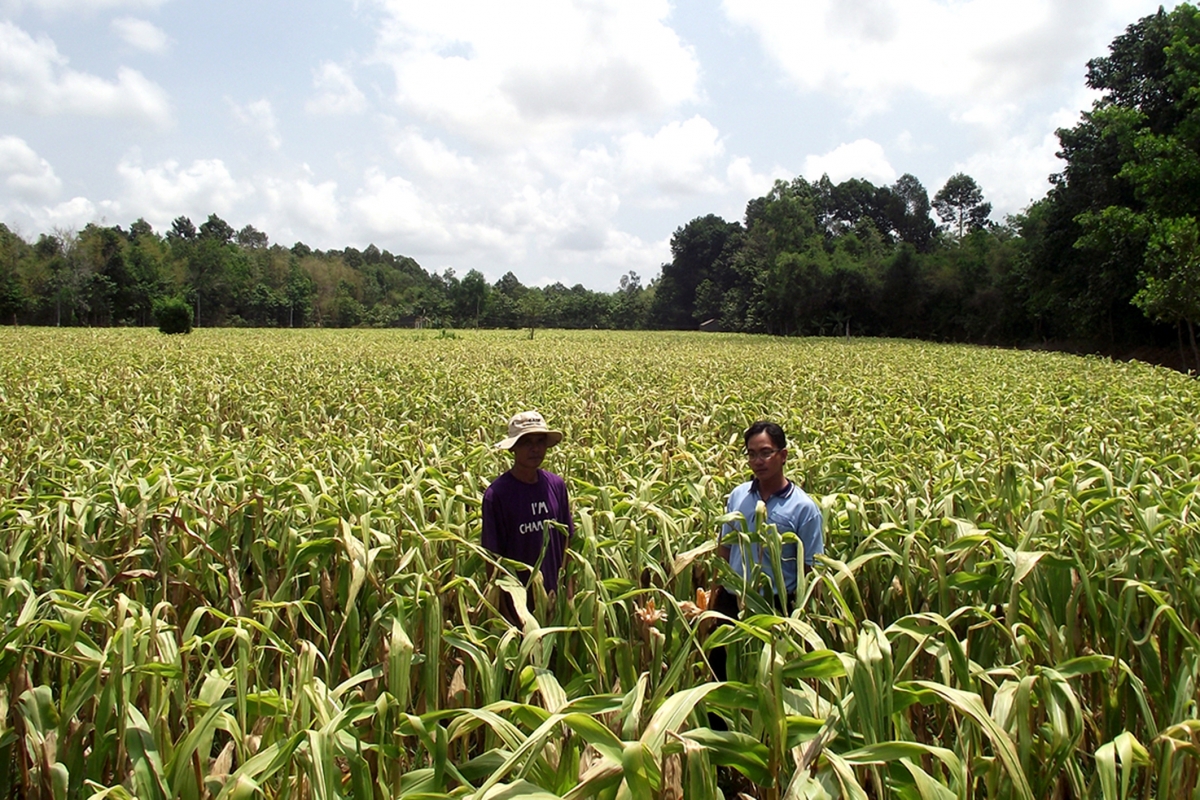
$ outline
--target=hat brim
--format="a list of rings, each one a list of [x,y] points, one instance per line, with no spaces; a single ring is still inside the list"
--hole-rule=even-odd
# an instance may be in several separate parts
[[[561,442],[564,437],[562,432],[544,428],[534,428],[536,429],[527,430],[516,436],[507,437],[494,445],[494,449],[501,450],[511,450],[520,438],[527,435],[543,433],[547,435],[547,447],[552,447]]]

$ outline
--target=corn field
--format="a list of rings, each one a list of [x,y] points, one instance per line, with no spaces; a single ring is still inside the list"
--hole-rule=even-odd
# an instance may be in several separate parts
[[[1200,797],[1200,384],[1153,367],[1057,355],[890,341],[782,340],[732,335],[490,332],[202,330],[183,338],[142,330],[0,330],[0,798],[712,798],[1127,798]],[[779,420],[789,435],[788,474],[823,507],[827,555],[802,579],[789,617],[748,586],[741,620],[720,626],[702,591],[732,577],[715,553],[727,492],[748,477],[740,434],[756,418]],[[576,526],[559,593],[550,595],[478,546],[481,493],[510,460],[491,449],[513,412],[535,407],[567,435],[545,466],[567,478]],[[501,591],[536,608],[514,627],[497,612]],[[716,682],[708,662],[714,647],[728,648],[730,681]]]

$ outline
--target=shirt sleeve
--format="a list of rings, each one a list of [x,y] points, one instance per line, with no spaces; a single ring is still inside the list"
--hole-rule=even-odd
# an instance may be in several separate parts
[[[481,516],[482,521],[481,545],[487,549],[495,553],[499,552],[497,509],[496,504],[489,486],[489,490],[484,493]]]
[[[573,538],[575,531],[573,521],[573,516],[570,508],[568,492],[566,486],[565,480],[561,480],[559,488],[559,492],[560,496],[558,521],[566,527],[568,531],[568,538]]]
[[[800,515],[797,526],[797,534],[804,546],[804,560],[807,565],[811,565],[815,555],[824,554],[823,535],[823,521],[820,508],[813,502],[806,504]]]

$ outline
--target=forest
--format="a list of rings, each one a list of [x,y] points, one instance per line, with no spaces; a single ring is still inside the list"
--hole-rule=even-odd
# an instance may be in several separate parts
[[[881,187],[863,179],[777,182],[767,195],[749,200],[741,221],[707,214],[678,227],[671,240],[671,258],[647,284],[630,271],[611,294],[576,285],[525,286],[510,272],[491,284],[479,271],[429,273],[412,259],[375,247],[317,251],[300,242],[285,248],[249,224],[239,229],[214,214],[198,225],[181,215],[162,233],[140,218],[127,227],[90,224],[81,230],[54,230],[27,241],[0,223],[0,320],[15,325],[108,326],[154,324],[155,303],[169,297],[186,299],[199,326],[697,328],[796,335],[888,336],[992,344],[1067,343],[1096,349],[1149,346],[1176,348],[1183,367],[1200,367],[1195,329],[1200,317],[1200,23],[1196,7],[1186,4],[1135,21],[1111,43],[1108,54],[1088,61],[1086,82],[1101,95],[1073,127],[1057,130],[1063,169],[1050,177],[1051,190],[1019,213],[998,222],[974,178],[957,173],[932,195],[913,174]]]

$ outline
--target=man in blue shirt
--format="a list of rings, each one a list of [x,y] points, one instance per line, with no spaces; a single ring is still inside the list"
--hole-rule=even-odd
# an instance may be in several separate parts
[[[821,511],[815,502],[802,490],[785,477],[784,470],[788,454],[786,437],[781,427],[774,422],[760,421],[750,426],[744,434],[746,454],[754,479],[735,487],[726,504],[726,513],[739,512],[745,521],[745,529],[738,519],[727,523],[722,528],[722,541],[732,532],[744,530],[751,532],[755,530],[758,503],[762,501],[766,508],[766,522],[774,526],[779,534],[794,533],[802,544],[805,569],[811,568],[814,556],[824,552]],[[756,563],[769,579],[777,601],[784,595],[794,599],[797,584],[798,550],[796,542],[783,543],[780,564],[784,585],[784,592],[777,586],[774,566],[768,548],[752,543],[747,547],[740,541],[720,545],[718,553],[729,562],[734,572],[746,580],[751,576],[751,563]]]
[[[764,502],[767,523],[774,526],[779,535],[794,533],[802,546],[805,572],[812,567],[814,556],[824,552],[821,511],[815,502],[801,489],[785,477],[784,470],[788,455],[786,435],[775,422],[757,421],[744,434],[745,455],[755,478],[734,488],[726,504],[726,513],[739,512],[745,522],[736,519],[723,525],[721,537],[723,543],[730,534],[735,534],[733,542],[719,544],[718,554],[728,561],[733,571],[745,580],[750,579],[753,563],[769,578],[776,607],[785,613],[795,601],[799,560],[797,543],[782,543],[780,566],[784,585],[782,593],[776,583],[775,570],[769,549],[752,542],[738,541],[748,532],[752,541],[755,537],[758,502]],[[738,617],[738,603],[735,595],[724,587],[719,586],[711,607],[730,617]],[[710,653],[710,659],[718,680],[726,680],[724,647]]]

